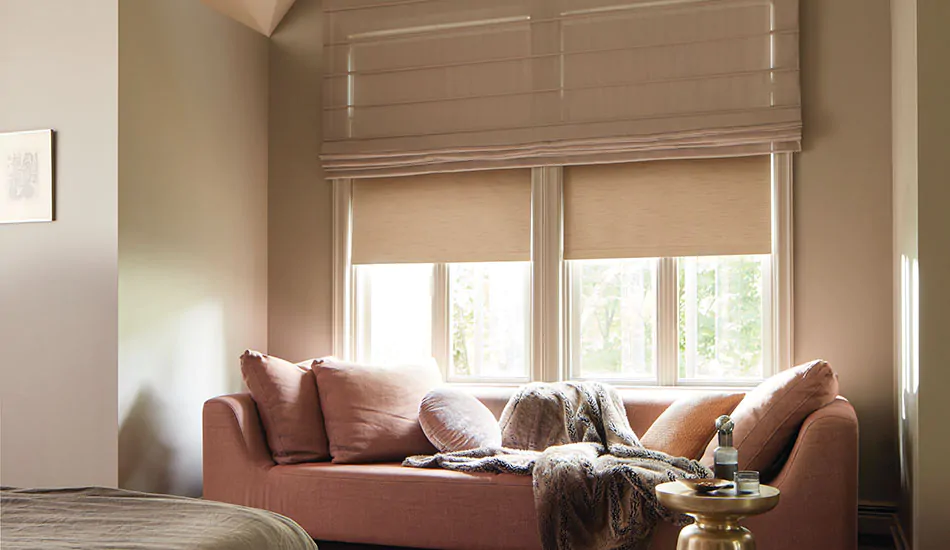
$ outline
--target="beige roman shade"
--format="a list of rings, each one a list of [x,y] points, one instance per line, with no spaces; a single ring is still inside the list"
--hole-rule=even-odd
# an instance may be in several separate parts
[[[323,160],[328,178],[359,178],[510,167],[611,163],[644,160],[736,156],[800,150],[801,129],[797,0],[325,0],[323,122]]]
[[[531,175],[529,169],[438,174],[396,178],[377,178],[354,181],[353,188],[352,260],[353,264],[453,262],[524,261],[530,260],[531,222]]]
[[[748,254],[765,254],[771,252],[771,177],[770,158],[766,155],[717,159],[695,159],[568,167],[564,175],[564,255],[566,259],[624,258]]]

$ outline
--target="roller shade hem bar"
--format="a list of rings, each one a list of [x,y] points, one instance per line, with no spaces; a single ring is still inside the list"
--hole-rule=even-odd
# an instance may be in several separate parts
[[[668,257],[680,258],[687,257],[764,255],[771,254],[771,246],[757,249],[724,245],[720,246],[711,245],[706,250],[698,250],[694,247],[658,246],[654,248],[630,250],[631,249],[616,249],[588,250],[581,254],[565,255],[565,260],[592,260],[615,259],[659,258]]]
[[[453,264],[476,263],[499,263],[530,262],[530,257],[521,252],[513,253],[509,255],[492,255],[491,257],[479,258],[474,258],[469,257],[462,259],[453,259],[448,256],[408,258],[404,257],[394,258],[385,258],[379,257],[375,258],[371,261],[365,260],[361,261],[353,260],[351,265],[391,265],[414,264],[425,264],[446,263]]]

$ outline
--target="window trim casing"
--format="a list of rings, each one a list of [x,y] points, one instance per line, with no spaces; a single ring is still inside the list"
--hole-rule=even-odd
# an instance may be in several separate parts
[[[332,188],[332,256],[332,355],[343,360],[352,360],[355,356],[355,302],[354,273],[351,254],[352,246],[352,180],[348,178],[330,180]]]
[[[571,375],[569,334],[572,312],[570,303],[571,279],[563,258],[563,166],[532,168],[531,223],[532,227],[530,305],[531,341],[529,347],[532,380],[549,382],[569,379]],[[772,153],[771,158],[771,238],[772,242],[768,310],[771,338],[767,338],[769,360],[765,364],[765,378],[793,365],[793,213],[792,209],[793,165],[791,153]],[[333,355],[351,361],[355,356],[355,304],[354,271],[351,259],[352,211],[352,180],[335,178],[331,181],[333,201],[333,274],[332,329]],[[637,380],[607,380],[618,385],[664,387],[679,386],[745,387],[755,383],[744,380],[728,380],[690,381],[678,380],[675,354],[677,321],[675,316],[665,316],[667,327],[661,328],[658,314],[657,329],[657,346],[669,347],[666,353],[658,353],[657,378],[653,383]],[[658,307],[675,307],[676,263],[672,258],[660,259],[657,271],[658,279],[665,277],[674,283],[658,284]],[[433,330],[448,330],[447,299],[433,300]],[[450,355],[444,338],[433,338],[433,352],[444,358]],[[517,384],[523,380],[487,380],[482,378],[464,383],[477,384]],[[434,284],[447,279],[444,275],[433,278]],[[664,356],[672,365],[658,364]],[[439,363],[444,370],[449,368],[444,360]]]

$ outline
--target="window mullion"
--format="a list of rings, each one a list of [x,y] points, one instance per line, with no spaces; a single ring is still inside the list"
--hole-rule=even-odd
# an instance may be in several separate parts
[[[433,265],[432,286],[432,354],[443,373],[443,379],[449,380],[451,366],[450,361],[451,350],[450,333],[449,288],[448,265],[444,263],[437,263]]]
[[[677,279],[677,260],[673,258],[661,258],[658,263],[657,278],[657,359],[658,384],[665,386],[676,385],[677,379],[678,345],[678,328]]]
[[[579,377],[579,372],[581,353],[580,339],[581,311],[575,302],[580,295],[582,281],[580,277],[580,270],[576,269],[575,264],[565,263],[564,268],[564,285],[563,302],[564,320],[562,331],[564,338],[563,350],[565,378],[570,379]]]
[[[696,376],[696,366],[698,359],[698,287],[697,258],[687,258],[682,261],[684,270],[685,347],[685,378],[693,380]]]
[[[531,249],[532,271],[531,298],[531,377],[537,381],[555,381],[562,378],[562,300],[563,260],[562,167],[542,167],[532,169],[532,245]]]

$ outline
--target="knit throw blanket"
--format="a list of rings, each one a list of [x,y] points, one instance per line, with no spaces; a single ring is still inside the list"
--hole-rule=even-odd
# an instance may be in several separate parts
[[[696,461],[644,449],[630,426],[619,393],[609,385],[593,382],[564,382],[552,384],[534,383],[520,388],[507,404],[500,419],[504,447],[479,449],[406,458],[404,466],[425,468],[440,468],[470,472],[510,473],[533,476],[534,497],[543,549],[548,550],[637,550],[647,548],[656,522],[662,520],[682,525],[690,521],[684,516],[672,513],[658,503],[654,489],[657,484],[682,478],[705,478],[713,476],[711,471]]]

